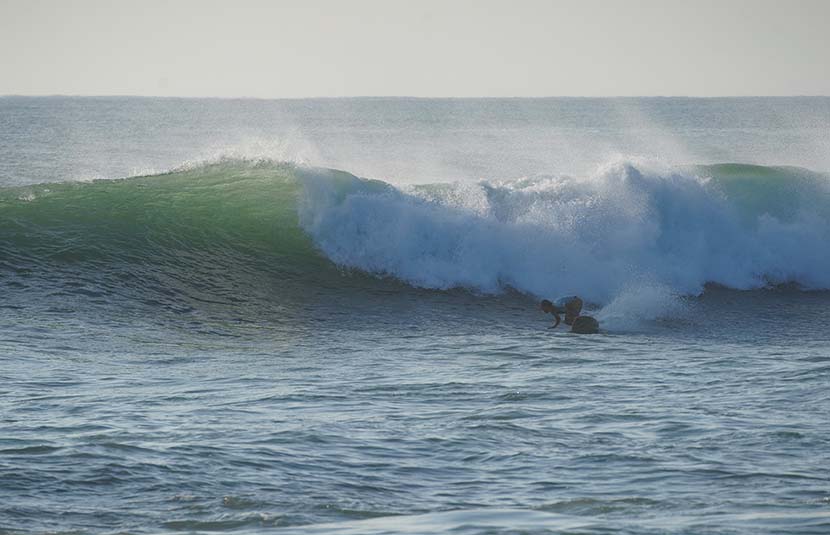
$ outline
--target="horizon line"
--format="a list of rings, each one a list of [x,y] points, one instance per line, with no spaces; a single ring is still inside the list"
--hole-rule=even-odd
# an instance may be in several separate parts
[[[551,95],[539,96],[428,96],[406,95],[363,95],[341,96],[297,96],[275,97],[249,96],[198,96],[164,95],[110,94],[83,94],[49,93],[26,94],[16,93],[0,94],[0,98],[110,98],[206,100],[268,100],[272,101],[285,100],[529,100],[562,99],[641,99],[649,98],[658,99],[713,99],[804,98],[830,98],[830,94],[754,95],[716,95],[706,96],[684,95]]]

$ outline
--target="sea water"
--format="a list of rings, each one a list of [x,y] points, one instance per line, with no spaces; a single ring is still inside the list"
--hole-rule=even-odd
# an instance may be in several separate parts
[[[828,533],[830,523],[830,98],[674,99],[386,99],[248,100],[0,97],[0,533],[549,533]],[[538,309],[539,299],[579,294],[603,331],[596,336],[573,335]]]

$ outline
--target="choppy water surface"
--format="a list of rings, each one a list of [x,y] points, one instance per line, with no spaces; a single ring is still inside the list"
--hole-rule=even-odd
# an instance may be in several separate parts
[[[646,101],[637,116],[670,130],[696,160],[615,158],[591,172],[553,169],[526,178],[501,174],[528,149],[504,148],[503,141],[572,129],[585,154],[630,142],[630,129],[613,122],[598,134],[601,116],[620,103],[553,101],[544,116],[521,113],[545,105],[537,101],[461,101],[446,116],[447,101],[230,102],[104,99],[0,99],[0,167],[5,185],[0,189],[0,533],[488,533],[827,533],[830,529],[830,278],[830,189],[816,149],[827,141],[826,100]],[[188,164],[174,172],[92,182],[71,182],[86,172],[78,162],[105,174],[126,167],[165,168],[182,150],[197,155],[217,141],[207,126],[226,124],[225,137],[274,134],[249,117],[256,105],[283,130],[275,105],[317,126],[307,138],[333,140],[335,122],[352,140],[318,149],[326,158],[359,160],[353,139],[363,140],[367,167],[412,170],[431,158],[427,134],[433,130],[465,172],[435,180],[433,167],[419,186],[362,180],[346,173],[239,155]],[[591,337],[551,329],[536,300],[574,292],[586,297],[604,332]],[[475,182],[473,140],[504,151],[492,175]],[[694,123],[714,106],[728,109],[744,126]],[[384,148],[400,155],[409,140],[419,154],[384,164]],[[563,161],[567,152],[554,146],[535,162]],[[385,139],[366,123],[392,125],[399,137]],[[766,155],[752,140],[777,138],[784,141]],[[433,118],[407,127],[413,105]],[[193,127],[187,148],[174,145],[185,124]],[[734,144],[721,146],[717,155],[708,142],[733,136]],[[455,146],[442,136],[466,130]],[[785,123],[786,110],[808,122]],[[191,123],[172,120],[185,109]]]
[[[27,346],[4,339],[4,402],[2,451],[3,524],[14,531],[45,532],[68,526],[86,532],[259,529],[289,527],[294,531],[367,533],[404,531],[545,532],[572,528],[576,532],[825,532],[830,524],[828,505],[828,331],[808,343],[800,342],[802,320],[781,320],[780,310],[793,310],[827,327],[827,295],[765,295],[763,315],[745,314],[758,296],[724,292],[691,305],[702,320],[654,327],[647,332],[607,334],[593,337],[548,332],[524,298],[498,300],[424,294],[367,296],[369,309],[391,305],[358,318],[337,306],[318,305],[306,336],[287,338],[269,317],[243,334],[197,332],[185,325],[159,332],[157,325],[128,325],[101,317],[99,325],[81,325],[55,315],[32,326]]]

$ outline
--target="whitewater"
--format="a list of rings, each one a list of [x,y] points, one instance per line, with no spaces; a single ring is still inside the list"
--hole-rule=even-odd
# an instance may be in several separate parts
[[[388,99],[252,100],[0,97],[0,421],[0,533],[284,532],[289,533],[778,533],[825,533],[830,526],[828,457],[830,348],[830,98],[671,99]],[[577,293],[600,322],[601,334],[583,337],[550,327],[538,301]]]

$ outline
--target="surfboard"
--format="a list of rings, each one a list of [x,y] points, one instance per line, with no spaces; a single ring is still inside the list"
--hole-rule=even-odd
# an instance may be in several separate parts
[[[583,315],[576,317],[570,331],[579,334],[594,334],[599,332],[599,324],[597,320],[590,316]]]

